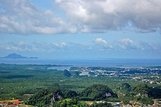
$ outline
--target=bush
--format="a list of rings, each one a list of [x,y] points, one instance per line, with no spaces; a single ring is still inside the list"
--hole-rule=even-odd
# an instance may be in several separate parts
[[[80,102],[76,99],[63,99],[65,100],[61,100],[59,101],[54,103],[53,106],[54,107],[88,107],[87,104]]]
[[[104,103],[95,103],[90,107],[113,107],[112,104],[106,102]]]
[[[77,92],[76,91],[68,90],[63,92],[64,93],[64,97],[67,98],[74,98],[78,96]]]

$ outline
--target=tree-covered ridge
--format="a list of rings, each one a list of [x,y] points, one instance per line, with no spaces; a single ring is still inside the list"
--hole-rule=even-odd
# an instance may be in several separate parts
[[[111,97],[117,97],[117,96],[108,86],[104,85],[96,84],[98,85],[93,85],[87,88],[80,93],[78,93],[74,91],[70,90],[63,90],[58,87],[59,86],[54,86],[53,88],[45,89],[43,89],[39,91],[33,95],[28,99],[27,104],[28,104],[40,107],[52,105],[56,105],[54,107],[72,107],[86,107],[84,106],[88,104],[86,104],[81,102],[81,101],[85,101],[89,100],[94,101],[101,100],[105,100]],[[96,106],[97,105],[96,103],[94,107]],[[65,106],[59,106],[61,105],[63,105]],[[69,106],[66,106],[64,105],[68,105]]]
[[[129,84],[127,83],[123,83],[120,88],[121,92],[120,90],[121,95],[120,93],[119,98],[122,102],[123,100],[123,103],[128,104],[132,101],[134,102],[138,102],[138,103],[147,105],[151,104],[150,105],[154,104],[154,100],[152,99],[160,99],[161,97],[161,87],[153,87],[148,85],[144,83],[140,84],[138,84],[133,87]]]
[[[95,84],[97,85],[93,85],[89,87],[84,90],[83,91],[81,94],[82,99],[91,100],[104,100],[111,97],[117,97],[117,96],[108,86],[99,84]]]
[[[40,106],[48,105],[53,101],[57,101],[63,98],[63,96],[62,92],[59,87],[60,86],[57,85],[53,86],[51,89],[51,87],[47,89],[42,89],[40,90],[34,94],[28,99],[27,104],[39,106],[42,107]]]
[[[61,89],[59,85],[57,85],[57,84],[52,87],[46,89],[42,89],[37,92],[29,98],[26,102],[27,104],[40,107],[48,106],[59,107],[111,107],[113,106],[109,103],[108,102],[122,101],[124,105],[125,104],[129,104],[132,102],[130,101],[136,102],[147,105],[149,104],[151,105],[154,103],[152,99],[155,98],[161,98],[160,91],[161,93],[161,87],[151,87],[146,84],[139,84],[133,87],[129,84],[127,83],[123,83],[120,87],[120,93],[114,93],[112,89],[111,89],[106,85],[99,84],[95,84],[86,88],[82,91],[81,92],[77,92],[72,90]],[[93,102],[90,104],[86,103],[86,101]]]

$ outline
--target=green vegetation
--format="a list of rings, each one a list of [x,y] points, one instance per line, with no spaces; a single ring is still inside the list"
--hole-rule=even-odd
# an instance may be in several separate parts
[[[53,86],[53,88],[45,89],[43,89],[39,91],[30,97],[26,102],[26,104],[32,105],[40,107],[42,107],[50,105],[54,105],[54,107],[61,105],[60,107],[76,107],[83,106],[83,107],[87,104],[79,101],[85,101],[89,100],[94,101],[103,100],[107,100],[105,99],[116,97],[117,95],[112,92],[112,90],[105,85],[92,85],[92,86],[87,88],[84,90],[79,94],[78,95],[75,91],[67,90],[61,90],[59,86],[55,85],[57,86]],[[84,97],[86,98],[82,98],[82,96]],[[93,104],[96,105],[98,104]],[[99,107],[99,104],[98,105]]]
[[[141,103],[144,104],[149,105],[147,104],[151,104],[155,103],[153,101],[153,97],[154,99],[161,98],[160,94],[161,90],[161,88],[157,87],[151,87],[146,84],[139,84],[134,87],[133,88],[130,92],[124,91],[125,92],[123,97],[122,95],[120,98],[125,104],[127,104],[131,101],[133,100]]]
[[[71,73],[67,70],[65,68],[64,72],[64,76],[69,77],[71,77]]]
[[[76,99],[66,99],[58,101],[53,104],[53,107],[90,107],[85,103],[81,102]]]
[[[58,83],[61,87],[63,89],[68,89],[76,91],[81,91],[90,86],[94,84],[101,84],[108,85],[113,91],[117,91],[117,86],[122,83],[128,81],[126,80],[121,80],[120,78],[110,77],[87,77],[73,76],[69,78],[70,77],[65,76],[63,71],[56,70],[52,69],[48,69],[46,68],[53,66],[51,65],[16,65],[0,64],[0,99],[7,99],[18,98],[23,99],[23,95],[26,94],[33,94],[39,90],[43,88],[47,88],[53,86],[53,85]],[[128,82],[132,83],[134,82],[130,81]]]
[[[121,87],[120,87],[123,92],[128,93],[132,90],[132,89],[131,85],[127,83],[123,83]]]
[[[53,86],[52,88],[46,89],[42,89],[30,97],[26,103],[30,105],[34,105],[39,107],[43,107],[45,105],[49,105],[50,104],[52,99],[55,101],[57,101],[62,98],[63,94],[62,94],[61,90],[60,90],[58,85]]]
[[[93,85],[90,87],[89,87],[82,91],[81,95],[82,99],[87,100],[103,100],[107,99],[111,97],[117,97],[117,96],[108,86],[104,85],[103,85],[97,84],[99,85]]]
[[[17,98],[23,100],[27,104],[31,105],[35,105],[39,107],[45,107],[44,106],[52,105],[55,107],[90,107],[104,107],[106,104],[106,107],[111,107],[112,105],[108,102],[118,102],[122,101],[124,104],[128,104],[132,101],[137,102],[148,105],[149,104],[153,104],[153,99],[161,99],[161,89],[160,85],[156,84],[145,83],[145,82],[139,80],[129,79],[133,76],[137,78],[138,74],[130,74],[130,76],[106,76],[102,75],[96,76],[94,72],[89,72],[93,75],[89,77],[87,76],[79,76],[81,68],[73,67],[69,70],[65,70],[47,69],[51,67],[55,67],[55,65],[18,65],[0,64],[0,100]],[[99,68],[104,70],[119,71],[124,70],[124,68],[110,68]],[[157,81],[161,80],[159,73],[156,80],[155,75],[153,78]],[[147,79],[151,76],[142,74],[141,76]],[[88,67],[93,70],[98,70],[99,67]],[[103,103],[97,103],[97,101],[106,101]],[[87,101],[92,103],[91,105],[86,102]]]
[[[104,103],[95,103],[90,107],[113,107],[112,104],[106,102]]]
[[[138,84],[138,85],[134,87],[133,91],[136,93],[140,94],[141,95],[147,95],[150,89],[150,87],[146,84]]]

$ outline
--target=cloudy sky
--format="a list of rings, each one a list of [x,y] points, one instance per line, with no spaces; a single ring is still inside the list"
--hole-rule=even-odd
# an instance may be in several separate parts
[[[36,56],[40,58],[47,59],[95,59],[118,58],[130,58],[161,59],[161,0],[0,0],[0,56],[4,56],[10,53],[17,53],[21,54],[25,56]]]

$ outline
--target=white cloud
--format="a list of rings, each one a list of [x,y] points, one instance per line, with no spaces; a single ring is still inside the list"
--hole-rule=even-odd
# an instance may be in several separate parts
[[[134,49],[137,50],[135,49],[140,49],[141,48],[139,43],[137,43],[132,40],[128,38],[124,38],[124,39],[119,40],[118,44],[120,48],[125,49],[131,50],[132,48],[132,50]]]
[[[97,43],[95,44],[102,44],[100,45],[104,44],[102,45],[107,45],[107,41],[101,38],[96,38],[95,42]]]
[[[105,48],[112,48],[112,44],[111,46],[107,41],[102,38],[96,38],[95,41],[96,44],[100,46],[103,46]]]
[[[52,10],[44,10],[42,11],[37,8],[28,0],[0,0],[0,33],[7,33],[30,34],[51,34],[68,32],[72,33],[77,32],[105,32],[109,30],[116,30],[126,28],[130,26],[134,26],[137,30],[142,32],[161,31],[161,13],[160,15],[161,7],[161,0],[140,0],[142,1],[136,0],[54,0],[57,6],[65,10],[61,14],[65,13],[64,18],[56,17],[60,15],[55,15]]]
[[[146,44],[148,45],[146,46],[150,46],[147,44],[149,43],[143,42],[141,45],[141,42],[137,42],[129,38],[124,38],[116,41],[112,41],[108,42],[108,41],[102,38],[97,38],[95,39],[95,43],[98,47],[99,46],[103,47],[103,50],[106,49],[121,50],[125,51],[125,50],[129,51],[127,50],[139,50],[139,51],[143,49],[144,47],[146,50],[150,48],[150,47],[142,46],[143,43]],[[155,44],[154,46],[156,46]]]
[[[66,53],[70,53],[71,55],[75,53],[82,54],[79,52],[86,53],[90,53],[90,54],[94,52],[95,53],[100,52],[104,53],[108,52],[112,54],[127,53],[143,53],[141,52],[149,54],[150,53],[159,54],[160,56],[161,50],[161,45],[158,43],[150,43],[143,41],[145,42],[138,41],[137,43],[136,41],[129,38],[125,38],[120,40],[112,41],[108,41],[102,38],[97,38],[93,41],[89,42],[86,44],[80,43],[66,42],[62,41],[58,42],[41,42],[37,41],[31,42],[24,41],[6,42],[0,43],[0,52],[18,52],[37,53],[54,53],[63,54],[64,52]]]
[[[0,32],[3,33],[9,33],[28,34],[37,34],[35,33],[42,34],[50,34],[66,32],[73,32],[73,29],[71,25],[66,22],[65,22],[61,19],[55,16],[53,12],[50,10],[42,11],[37,9],[34,5],[29,2],[29,0],[0,0]]]
[[[0,45],[0,50],[13,51],[28,51],[26,52],[34,51],[34,47],[30,44],[28,44],[22,41],[18,42],[14,42],[2,43]]]
[[[67,43],[65,42],[62,42],[58,43],[53,43],[53,46],[59,48],[63,48],[67,46]]]
[[[50,52],[60,49],[64,49],[67,45],[67,43],[65,42],[55,42],[53,43],[49,42],[51,43],[41,42],[30,42],[18,41],[16,42],[10,42],[4,43],[0,43],[0,51],[5,51],[3,50],[7,51],[16,52],[14,51],[18,52],[16,51],[21,52],[47,52],[51,51]]]
[[[152,31],[156,31],[161,30],[161,13],[160,15],[161,7],[161,0],[55,0],[56,3],[62,8],[66,11],[67,15],[69,15],[72,22],[78,27],[80,31],[94,32],[94,31],[98,32],[103,31],[121,29],[128,26],[129,24],[137,28],[138,30],[146,32]]]

